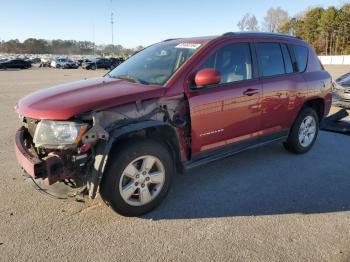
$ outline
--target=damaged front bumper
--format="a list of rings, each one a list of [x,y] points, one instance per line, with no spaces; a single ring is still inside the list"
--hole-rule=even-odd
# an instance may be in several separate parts
[[[76,189],[81,186],[81,182],[74,178],[74,172],[66,169],[64,162],[58,155],[50,154],[42,158],[37,157],[31,152],[28,140],[30,140],[30,135],[25,127],[21,127],[16,133],[15,138],[15,151],[17,159],[25,174],[25,176],[31,178],[32,181],[36,188],[46,192],[57,197],[57,192],[54,192],[56,189],[58,184],[64,184],[71,189]],[[60,192],[71,192],[71,190],[61,190],[63,185],[59,185]],[[65,198],[61,193],[59,198]],[[55,193],[50,193],[50,188],[51,190]],[[55,183],[57,182],[65,182],[63,183]]]

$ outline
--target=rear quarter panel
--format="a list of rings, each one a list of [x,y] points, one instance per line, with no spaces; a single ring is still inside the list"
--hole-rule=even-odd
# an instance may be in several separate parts
[[[308,85],[308,96],[307,100],[310,100],[320,98],[324,99],[325,103],[324,116],[328,115],[332,102],[332,80],[331,75],[327,71],[322,69],[320,62],[314,49],[309,47],[308,66],[306,70],[303,74],[303,76]]]

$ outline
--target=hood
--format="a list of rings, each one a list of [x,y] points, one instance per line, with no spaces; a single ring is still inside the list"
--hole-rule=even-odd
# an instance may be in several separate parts
[[[165,93],[166,88],[156,85],[144,85],[107,77],[101,77],[96,79],[84,80],[62,85],[43,90],[38,91],[27,96],[18,101],[16,108],[17,113],[23,116],[36,119],[66,120],[78,114],[94,110],[99,110],[114,107],[120,105],[130,103],[139,100],[161,97]]]

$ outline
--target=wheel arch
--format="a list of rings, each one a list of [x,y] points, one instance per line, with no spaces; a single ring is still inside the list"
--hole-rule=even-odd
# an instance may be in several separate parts
[[[133,123],[116,128],[110,131],[109,141],[102,140],[96,145],[95,154],[94,167],[89,177],[89,194],[90,198],[95,198],[99,185],[102,180],[104,172],[108,163],[108,157],[113,150],[116,150],[121,143],[125,143],[135,138],[144,138],[153,139],[165,145],[171,154],[174,160],[176,171],[182,172],[183,170],[180,153],[180,146],[175,128],[165,122],[153,120],[146,121]]]
[[[325,100],[322,98],[318,97],[307,100],[305,103],[304,103],[302,108],[301,109],[306,106],[309,107],[313,108],[316,112],[319,118],[320,123],[323,120],[325,111]]]
[[[116,149],[120,143],[126,143],[131,140],[137,138],[146,138],[154,140],[162,144],[167,147],[173,158],[176,167],[176,171],[182,172],[182,163],[180,153],[180,146],[176,131],[174,127],[167,123],[159,121],[155,121],[147,121],[144,123],[137,123],[129,126],[124,129],[123,132],[116,130],[116,136],[112,135],[113,141],[111,151]]]
[[[294,113],[292,120],[291,125],[294,125],[295,122],[303,109],[303,108],[308,107],[312,108],[316,111],[318,118],[319,122],[321,123],[324,117],[325,109],[325,99],[324,99],[320,97],[313,97],[315,98],[311,98],[304,101],[300,107],[299,110]]]

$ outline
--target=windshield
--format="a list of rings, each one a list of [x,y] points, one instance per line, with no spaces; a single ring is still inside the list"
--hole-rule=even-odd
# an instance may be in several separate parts
[[[187,43],[171,43],[165,44],[165,42],[153,45],[141,51],[128,59],[113,70],[109,74],[110,77],[128,80],[144,84],[151,84],[164,85],[167,80],[194,54],[201,48],[201,44]]]

